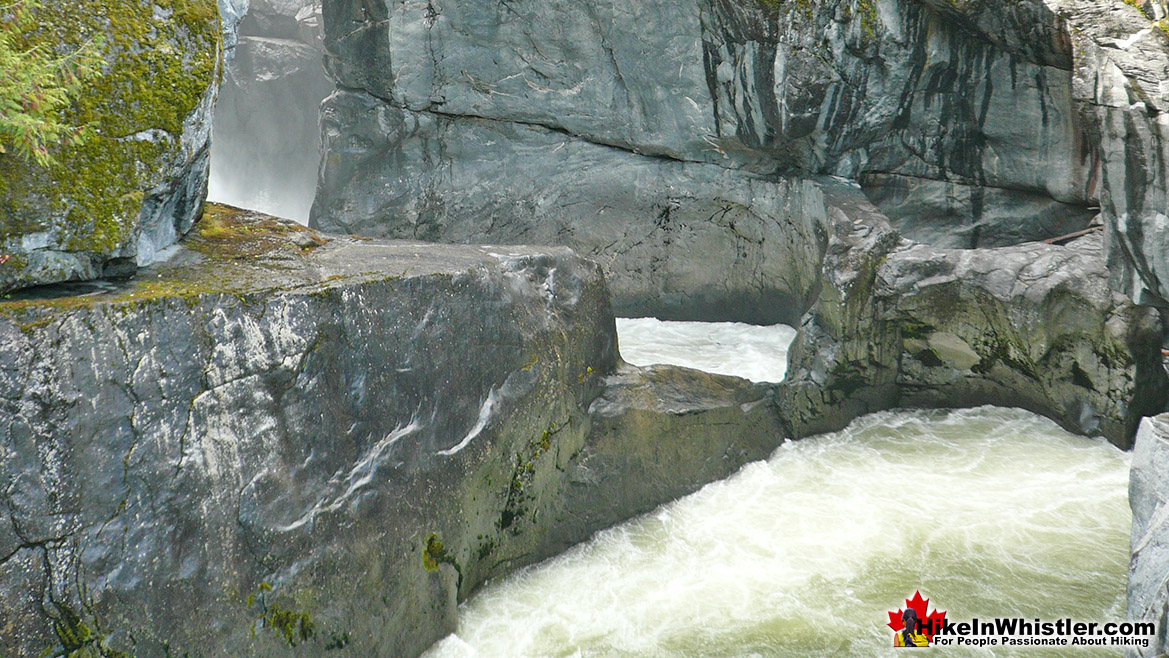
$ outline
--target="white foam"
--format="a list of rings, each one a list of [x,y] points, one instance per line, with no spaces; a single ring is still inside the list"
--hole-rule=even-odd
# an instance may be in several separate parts
[[[893,656],[886,612],[897,609],[918,589],[954,619],[1000,615],[1108,621],[1123,618],[1129,520],[1127,501],[1128,455],[1102,441],[1072,436],[1045,419],[1020,411],[987,407],[974,410],[884,413],[864,417],[842,432],[785,444],[768,461],[749,464],[739,473],[639,519],[608,530],[563,555],[487,587],[462,607],[458,634],[432,648],[427,658],[508,656],[673,657],[708,656]],[[946,650],[946,655],[995,655],[986,650]],[[1077,656],[1119,655],[1115,652],[1077,651]]]

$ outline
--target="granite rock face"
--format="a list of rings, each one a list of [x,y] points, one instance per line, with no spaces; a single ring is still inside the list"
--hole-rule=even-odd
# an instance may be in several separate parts
[[[515,240],[517,233],[538,231],[601,259],[611,280],[645,273],[642,259],[628,258],[611,237],[677,204],[680,188],[715,209],[724,197],[709,181],[727,190],[774,185],[795,215],[816,213],[794,190],[792,172],[859,178],[905,236],[948,247],[995,246],[1083,229],[1096,213],[1095,158],[1071,101],[1071,48],[1053,13],[1042,4],[1020,5],[1004,17],[988,10],[957,21],[946,8],[905,0],[786,4],[709,0],[639,3],[519,2],[502,9],[479,3],[437,2],[422,4],[338,0],[325,3],[326,65],[340,89],[324,105],[324,165],[312,222],[326,229],[466,242]],[[707,270],[708,285],[726,285],[727,297],[753,301],[751,259]],[[646,246],[653,261],[670,266],[697,250],[672,242]],[[681,171],[681,178],[643,183],[627,174],[630,168]],[[776,213],[775,200],[747,199],[744,210],[769,221]],[[798,293],[774,295],[764,306],[785,306],[787,317],[802,312]],[[622,312],[656,313],[652,297],[641,292]],[[786,259],[785,280],[807,280],[800,261]],[[670,315],[704,317],[707,306],[701,300]],[[721,217],[702,208],[688,225]],[[562,216],[578,227],[573,235],[556,229]],[[731,317],[749,318],[752,308],[740,303]],[[464,181],[479,173],[472,190]]]
[[[1089,235],[1062,247],[1037,243],[991,249],[955,250],[920,245],[901,238],[874,207],[857,202],[839,217],[825,262],[823,291],[815,307],[804,319],[790,353],[788,379],[784,384],[784,408],[796,436],[837,429],[861,414],[894,407],[958,407],[991,404],[1024,408],[1049,417],[1075,433],[1103,436],[1126,449],[1141,417],[1163,410],[1168,383],[1160,357],[1161,324],[1155,309],[1135,305],[1124,295],[1109,289],[1102,235]]]
[[[672,366],[633,367],[625,364],[605,381],[601,395],[589,406],[592,426],[586,445],[570,464],[566,516],[576,527],[603,528],[696,491],[704,484],[729,477],[746,463],[767,458],[787,436],[773,402],[774,386]]]
[[[252,0],[236,31],[238,43],[228,64],[216,107],[211,154],[210,198],[254,209],[306,223],[315,190],[320,154],[319,105],[333,91],[333,83],[326,78],[323,65],[321,2],[309,0]]]
[[[1157,634],[1149,647],[1128,649],[1125,655],[1140,658],[1164,655],[1169,648],[1169,587],[1169,521],[1166,517],[1166,503],[1169,499],[1169,413],[1142,420],[1134,445],[1129,490],[1130,505],[1133,513],[1131,536],[1131,557],[1128,576],[1127,603],[1127,619],[1135,621],[1150,621],[1157,624]]]
[[[0,155],[0,253],[8,257],[0,266],[0,291],[53,282],[92,279],[125,272],[150,261],[189,228],[197,216],[205,196],[211,116],[221,64],[221,29],[216,0],[174,0],[163,2],[88,0],[46,0],[38,11],[39,23],[56,48],[74,48],[100,33],[107,66],[102,76],[90,83],[64,118],[75,125],[93,125],[96,134],[82,146],[56,149],[56,165],[41,168],[12,154]]]
[[[613,292],[616,311],[622,315],[655,315],[665,318],[734,319],[755,322],[794,322],[814,298],[825,234],[819,223],[824,214],[819,188],[805,180],[776,181],[714,165],[642,156],[538,125],[454,117],[393,107],[365,93],[339,91],[326,102],[322,121],[327,151],[316,208],[341,208],[327,224],[330,229],[375,236],[471,243],[487,242],[567,245],[602,262]],[[367,217],[396,218],[394,222],[366,222]]]
[[[1087,3],[1081,0],[1059,0],[1059,9],[1072,26],[1076,58],[1073,94],[1099,147],[1101,163],[1101,207],[1109,232],[1110,263],[1114,273],[1113,285],[1129,294],[1140,303],[1169,307],[1169,177],[1169,12],[1164,1],[1137,3],[1141,6]]]
[[[411,656],[454,629],[457,603],[481,582],[550,555],[601,528],[729,473],[744,461],[763,456],[782,439],[770,391],[743,381],[672,368],[618,370],[613,315],[600,269],[563,248],[442,246],[333,237],[252,213],[212,205],[173,257],[120,284],[75,286],[56,297],[17,295],[0,308],[0,653],[37,656],[44,648],[132,651],[139,658],[189,654],[268,656],[304,655]],[[600,519],[592,503],[621,486],[626,473],[646,466],[654,461],[653,479],[636,500],[612,498]],[[674,455],[669,462],[653,459],[646,448]]]

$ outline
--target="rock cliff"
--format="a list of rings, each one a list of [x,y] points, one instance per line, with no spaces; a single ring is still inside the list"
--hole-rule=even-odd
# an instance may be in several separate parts
[[[869,194],[907,237],[945,247],[997,246],[1058,235],[1088,226],[1098,196],[1095,154],[1072,102],[1072,48],[1054,13],[1042,4],[1030,4],[997,18],[988,10],[959,21],[950,10],[910,0],[778,4],[752,1],[705,0],[671,3],[509,3],[506,11],[487,5],[450,2],[385,4],[339,0],[325,4],[327,65],[339,88],[324,107],[324,162],[313,222],[331,230],[469,242],[537,234],[603,258],[623,312],[661,314],[660,288],[620,284],[622,277],[671,277],[685,262],[688,240],[727,219],[720,206],[730,205],[755,223],[786,225],[785,215],[815,214],[800,196],[783,192],[793,172],[836,175],[862,180]],[[723,304],[722,317],[752,318],[760,306],[783,309],[772,318],[798,317],[811,299],[804,259],[785,255],[763,271],[790,284],[766,289],[752,283],[760,258],[721,259],[698,275],[741,304]],[[751,231],[721,240],[719,252],[755,252],[758,238]],[[674,316],[708,317],[706,300],[676,300],[669,309]],[[783,202],[742,190],[777,187]],[[645,169],[671,172],[659,179],[635,173]]]
[[[597,258],[614,285],[615,309],[627,315],[799,322],[788,380],[775,391],[786,435],[796,437],[840,427],[859,414],[897,406],[1011,405],[1034,410],[1081,434],[1100,434],[1127,448],[1142,416],[1164,410],[1167,383],[1160,352],[1164,326],[1152,306],[1169,307],[1166,252],[1169,19],[1164,2],[845,0],[818,3],[729,0],[465,3],[327,0],[324,5],[326,66],[338,89],[322,106],[324,159],[311,221],[316,226],[359,234],[463,242],[555,242]],[[1134,570],[1129,610],[1164,616],[1156,565]],[[1038,243],[1100,223],[1104,229],[1063,245]]]
[[[173,655],[287,656],[293,644],[303,655],[415,655],[454,627],[456,601],[487,579],[554,553],[607,525],[722,477],[772,449],[782,439],[770,391],[739,380],[673,368],[617,370],[614,322],[600,269],[563,248],[441,246],[329,236],[252,213],[211,205],[175,255],[120,284],[75,284],[48,298],[44,289],[0,302],[0,650],[7,655],[39,655],[42,650],[128,652],[139,658]],[[634,470],[653,469],[638,496],[628,484]]]
[[[1165,505],[1169,498],[1169,413],[1142,420],[1135,440],[1129,489],[1130,503],[1133,514],[1126,617],[1131,620],[1151,621],[1157,624],[1157,635],[1149,647],[1127,650],[1126,655],[1140,658],[1164,655],[1169,647],[1169,578],[1169,521]]]
[[[55,150],[56,165],[45,168],[10,154],[0,155],[0,254],[7,257],[0,265],[0,292],[25,286],[122,274],[150,261],[190,227],[198,215],[205,194],[211,117],[218,77],[222,73],[220,21],[215,0],[116,1],[102,0],[45,0],[37,15],[41,32],[29,36],[52,44],[53,48],[74,49],[96,37],[106,62],[102,75],[91,83],[65,115],[71,125],[92,125],[95,135],[80,146]]]

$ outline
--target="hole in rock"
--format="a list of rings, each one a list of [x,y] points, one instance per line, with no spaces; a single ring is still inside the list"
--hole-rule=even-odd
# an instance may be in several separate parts
[[[663,364],[683,366],[717,374],[735,376],[757,382],[781,382],[786,374],[788,349],[796,334],[796,330],[786,325],[759,326],[733,322],[702,322],[664,321],[653,318],[617,318],[618,341],[622,358],[630,364],[640,366]]]

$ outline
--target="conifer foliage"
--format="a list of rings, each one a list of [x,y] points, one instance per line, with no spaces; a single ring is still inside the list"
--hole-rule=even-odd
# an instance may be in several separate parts
[[[100,53],[100,42],[90,41],[79,48],[62,53],[47,31],[37,23],[36,16],[41,0],[19,0],[5,4],[0,0],[0,153],[12,152],[43,167],[54,163],[49,148],[58,145],[78,145],[92,133],[91,127],[70,125],[64,115],[72,100],[82,89],[85,82],[99,76],[104,61]]]

